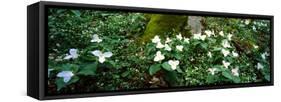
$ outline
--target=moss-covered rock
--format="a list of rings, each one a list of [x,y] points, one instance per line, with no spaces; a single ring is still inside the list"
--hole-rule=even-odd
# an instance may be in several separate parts
[[[157,14],[153,14],[151,15],[150,16],[150,20],[147,25],[145,30],[144,34],[140,37],[139,42],[144,43],[148,41],[156,35],[162,36],[162,37],[169,32],[182,32],[184,28],[187,24],[187,16],[179,15],[171,15]]]

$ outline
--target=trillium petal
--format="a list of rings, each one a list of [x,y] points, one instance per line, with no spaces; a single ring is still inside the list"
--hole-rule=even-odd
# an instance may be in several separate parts
[[[99,57],[99,61],[100,63],[104,63],[105,62],[105,58],[106,57],[103,56]]]
[[[162,60],[166,58],[164,57],[166,56],[162,55],[163,54],[159,51],[157,51],[155,57],[154,56],[154,61],[157,62]]]
[[[165,44],[165,49],[163,50],[171,51],[171,47],[167,44]]]
[[[112,52],[106,52],[102,55],[104,55],[104,57],[111,57],[113,55]]]
[[[91,53],[96,56],[98,57],[102,55],[102,52],[98,50],[94,50],[96,51],[92,51]]]
[[[72,55],[68,55],[63,58],[67,60],[68,60],[72,58]]]
[[[160,42],[158,42],[156,46],[156,48],[164,48],[165,46]]]
[[[179,64],[179,61],[177,60],[169,60],[168,63],[171,67],[172,70],[175,70],[176,69],[178,64]]]
[[[92,39],[91,42],[97,42],[98,43],[102,41],[102,38],[101,40],[97,34],[94,34]]]
[[[68,77],[64,77],[64,79],[63,79],[65,83],[69,82],[71,79],[71,77],[67,76]]]
[[[181,45],[177,45],[176,48],[177,50],[182,51],[183,51],[183,46]]]
[[[70,49],[69,52],[70,55],[74,55],[77,54],[78,50],[76,49]]]
[[[63,71],[59,73],[58,72],[57,77],[59,77],[63,78],[65,83],[67,83],[71,78],[74,74],[70,71]]]
[[[157,43],[161,41],[161,40],[157,34],[152,40],[153,43]]]

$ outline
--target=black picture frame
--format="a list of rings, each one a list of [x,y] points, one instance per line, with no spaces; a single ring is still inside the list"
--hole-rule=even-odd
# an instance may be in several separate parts
[[[226,13],[216,12],[194,11],[183,10],[165,9],[148,8],[120,6],[106,5],[83,4],[73,3],[51,2],[45,1],[42,1],[32,4],[27,7],[27,53],[27,95],[35,98],[41,100],[53,99],[70,98],[92,97],[99,96],[119,95],[134,94],[154,93],[165,92],[186,91],[195,90],[218,89],[230,88],[247,87],[266,86],[270,86],[274,85],[274,74],[273,69],[274,61],[274,46],[273,42],[274,38],[274,32],[273,28],[274,24],[274,16],[270,15],[260,15],[248,14]],[[270,66],[271,74],[270,78],[271,78],[270,82],[266,83],[257,83],[237,84],[214,86],[185,87],[175,88],[153,89],[146,90],[122,91],[111,92],[93,93],[73,94],[67,95],[49,96],[46,94],[47,66],[47,47],[48,47],[47,43],[48,39],[47,34],[47,11],[46,11],[48,7],[78,8],[81,9],[92,9],[113,10],[145,12],[156,13],[179,14],[184,14],[198,16],[210,16],[219,17],[242,18],[265,19],[270,20],[270,30],[271,34],[270,43]]]

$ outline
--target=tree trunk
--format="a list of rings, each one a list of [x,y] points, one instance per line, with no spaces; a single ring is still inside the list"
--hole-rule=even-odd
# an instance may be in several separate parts
[[[184,29],[187,24],[188,17],[183,15],[173,15],[155,14],[151,14],[150,17],[150,19],[146,27],[144,34],[140,37],[139,42],[144,43],[145,43],[151,40],[155,35],[159,35],[161,37],[167,36],[165,35],[170,32],[171,33],[175,32],[182,33],[184,36],[185,32]]]

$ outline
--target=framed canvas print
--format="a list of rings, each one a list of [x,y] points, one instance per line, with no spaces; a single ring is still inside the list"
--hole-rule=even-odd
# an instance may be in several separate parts
[[[273,16],[267,15],[242,14],[180,10],[148,8],[130,7],[106,5],[80,4],[42,1],[28,6],[28,67],[27,92],[29,96],[42,100],[46,99],[69,98],[96,96],[147,93],[194,90],[262,86],[266,86],[273,85]]]

